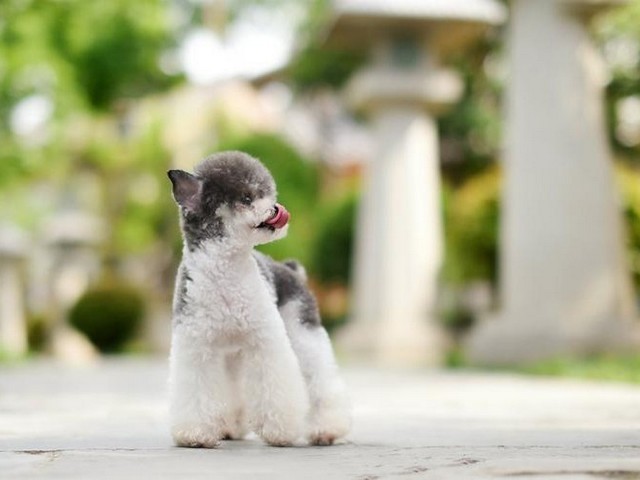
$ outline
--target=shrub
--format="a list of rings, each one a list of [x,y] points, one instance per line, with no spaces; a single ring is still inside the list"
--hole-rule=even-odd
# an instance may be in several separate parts
[[[43,352],[49,340],[50,331],[50,323],[48,318],[44,315],[32,314],[27,317],[27,337],[29,350],[33,352]]]
[[[640,186],[640,177],[639,172],[629,167],[619,166],[616,170],[616,177],[621,194],[623,211],[626,229],[625,228],[627,251],[631,270],[636,290],[636,293],[640,293]]]
[[[350,279],[354,238],[355,219],[358,200],[357,192],[353,192],[340,199],[324,206],[318,218],[317,232],[310,263],[310,269],[315,278],[322,283],[335,283],[347,285]]]
[[[497,282],[498,268],[498,239],[500,204],[500,187],[501,177],[499,169],[494,167],[472,177],[454,191],[450,188],[444,190],[446,255],[443,273],[443,281],[447,284],[441,293],[440,304],[441,321],[455,339],[461,338],[474,324],[477,312],[465,304],[464,295],[465,289],[474,281],[488,281],[495,287]]]
[[[471,178],[456,191],[448,194],[445,200],[446,220],[446,258],[444,274],[445,279],[456,284],[462,284],[475,280],[489,280],[495,285],[497,278],[498,235],[500,211],[500,192],[501,174],[497,168],[492,168]]]
[[[349,308],[349,300],[348,285],[350,281],[354,240],[355,219],[358,201],[357,190],[328,203],[322,207],[318,218],[317,231],[311,254],[310,267],[311,274],[319,283],[316,287],[323,323],[329,332],[333,330],[346,322]]]
[[[114,352],[122,350],[125,344],[133,338],[141,324],[145,309],[144,301],[138,291],[128,286],[118,285],[103,285],[86,292],[71,309],[69,316],[70,323],[76,328],[87,336],[92,343],[102,352]]]

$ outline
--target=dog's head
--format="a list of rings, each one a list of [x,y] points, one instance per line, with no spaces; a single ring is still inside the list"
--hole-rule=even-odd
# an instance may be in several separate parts
[[[274,180],[268,170],[256,159],[244,153],[231,151],[219,153],[208,157],[196,166],[193,174],[180,170],[169,170],[168,175],[172,183],[174,199],[180,208],[182,228],[186,244],[191,248],[198,247],[203,241],[217,240],[240,246],[252,246],[272,241],[284,237],[288,229],[289,212],[276,202],[276,189]]]

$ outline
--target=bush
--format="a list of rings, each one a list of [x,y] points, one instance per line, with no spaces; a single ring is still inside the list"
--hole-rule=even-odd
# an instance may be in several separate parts
[[[113,352],[120,351],[136,334],[143,318],[145,307],[143,298],[136,290],[130,287],[121,285],[104,285],[88,291],[83,295],[71,309],[69,317],[70,323],[81,332],[85,334],[94,345],[102,352]]]
[[[325,328],[330,332],[346,322],[349,308],[349,299],[348,286],[350,281],[354,240],[355,219],[358,201],[357,190],[328,203],[322,207],[318,219],[317,231],[311,254],[310,269],[311,274],[319,283],[316,287],[318,295],[319,305]]]
[[[27,317],[27,337],[29,349],[32,352],[43,352],[50,339],[50,323],[48,318],[43,315],[32,314]]]
[[[322,211],[318,217],[318,229],[311,258],[310,267],[311,272],[317,280],[323,283],[335,283],[347,285],[350,280],[354,239],[355,221],[358,199],[357,192],[353,192],[348,195],[323,207]]]
[[[475,323],[477,312],[465,303],[465,291],[473,282],[488,281],[496,288],[498,272],[498,238],[500,206],[500,189],[501,177],[499,169],[494,167],[472,177],[455,190],[449,188],[444,191],[446,253],[443,275],[446,286],[441,293],[440,304],[441,321],[455,339],[460,339]]]
[[[501,174],[497,168],[492,168],[466,181],[458,190],[448,194],[445,199],[446,223],[446,259],[444,273],[445,279],[455,284],[462,284],[476,280],[489,280],[495,285],[497,281],[498,235],[500,211],[500,192]]]
[[[640,174],[635,170],[629,167],[619,166],[616,170],[616,175],[621,194],[623,207],[623,212],[625,220],[627,253],[629,258],[629,262],[636,290],[636,293],[640,293],[640,189],[638,186],[640,183]]]

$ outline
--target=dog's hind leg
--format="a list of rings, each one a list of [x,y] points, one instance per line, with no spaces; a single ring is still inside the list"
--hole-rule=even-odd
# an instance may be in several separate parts
[[[312,321],[304,321],[304,315],[311,314],[308,309],[303,309],[298,301],[293,300],[281,307],[280,312],[283,317],[292,346],[297,356],[307,387],[310,401],[309,422],[307,437],[310,443],[314,445],[331,445],[337,439],[346,435],[351,426],[351,408],[345,385],[340,375],[328,334],[317,318]],[[317,316],[317,311],[312,313]]]
[[[247,348],[244,357],[245,362],[244,369],[245,391],[250,418],[249,422],[251,427],[264,441],[273,446],[291,446],[304,432],[304,424],[308,409],[308,398],[303,377],[295,355],[287,338],[282,320],[278,318],[275,322],[258,334],[259,341]]]

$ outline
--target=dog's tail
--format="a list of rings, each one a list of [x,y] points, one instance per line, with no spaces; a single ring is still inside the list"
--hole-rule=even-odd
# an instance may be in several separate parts
[[[285,266],[292,270],[306,283],[308,279],[306,270],[301,263],[297,261],[292,259],[288,259],[283,262]]]

